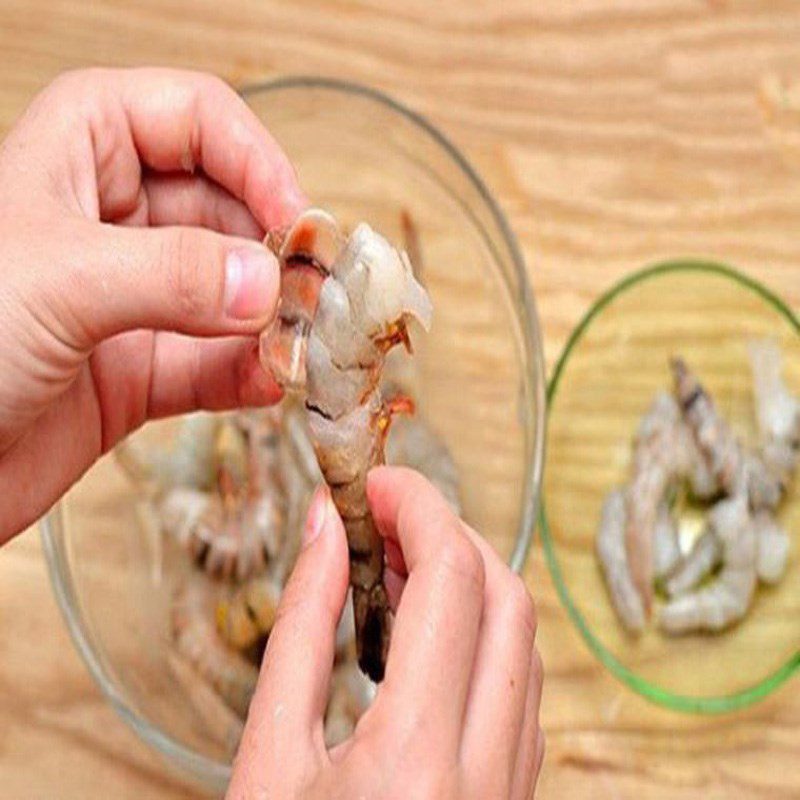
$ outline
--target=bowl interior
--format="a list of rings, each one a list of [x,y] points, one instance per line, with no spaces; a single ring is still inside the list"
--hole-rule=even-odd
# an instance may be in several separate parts
[[[800,395],[800,339],[796,317],[777,297],[740,274],[720,265],[691,262],[675,262],[651,268],[628,278],[598,301],[572,337],[558,365],[549,389],[548,451],[544,491],[543,540],[559,593],[571,616],[595,653],[616,675],[649,698],[680,710],[720,712],[753,702],[780,684],[800,664],[800,486],[794,485],[778,516],[791,537],[792,546],[787,574],[776,587],[759,587],[751,610],[739,625],[721,634],[667,638],[653,624],[638,638],[627,635],[613,612],[595,554],[595,536],[603,499],[611,489],[628,481],[632,437],[655,392],[671,388],[668,358],[681,354],[707,386],[720,409],[743,440],[755,443],[753,399],[747,345],[752,339],[769,338],[777,342],[783,352],[785,377],[792,390]]]
[[[409,246],[402,219],[410,219],[418,237],[422,278],[432,295],[435,312],[431,334],[414,336],[415,358],[395,367],[409,372],[420,411],[445,440],[459,469],[465,515],[504,556],[520,566],[532,534],[542,453],[543,397],[542,364],[534,312],[520,259],[503,221],[484,188],[456,152],[422,121],[371,91],[320,81],[290,81],[245,91],[246,98],[297,166],[301,183],[314,202],[331,210],[347,228],[364,219],[400,246]],[[87,475],[51,516],[45,531],[56,583],[74,633],[102,686],[144,736],[205,781],[223,781],[230,752],[226,731],[196,713],[191,697],[167,667],[170,592],[187,559],[159,537],[143,535],[137,516],[135,491],[112,458],[106,458]],[[170,437],[175,422],[153,424],[137,434],[157,442]]]

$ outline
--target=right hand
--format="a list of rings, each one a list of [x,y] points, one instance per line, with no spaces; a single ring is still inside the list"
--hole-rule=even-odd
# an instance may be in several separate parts
[[[528,800],[533,794],[544,751],[544,740],[538,721],[542,684],[542,662],[534,644],[536,621],[534,605],[521,579],[512,573],[486,542],[454,515],[434,486],[409,469],[381,467],[369,474],[368,494],[373,515],[387,545],[386,586],[397,608],[386,674],[374,703],[361,718],[352,737],[329,752],[323,743],[323,719],[331,676],[337,623],[344,605],[348,583],[348,556],[344,528],[327,491],[319,490],[312,505],[301,554],[283,596],[276,624],[271,634],[228,793],[229,800],[252,799],[413,798],[436,800]]]

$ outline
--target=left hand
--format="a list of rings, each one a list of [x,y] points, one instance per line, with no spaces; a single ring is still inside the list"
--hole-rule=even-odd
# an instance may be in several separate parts
[[[35,520],[104,452],[147,419],[201,408],[214,409],[270,402],[280,394],[258,365],[256,335],[274,314],[279,280],[276,260],[259,242],[266,229],[288,223],[306,203],[287,158],[242,99],[221,80],[203,74],[146,69],[125,71],[95,70],[65,74],[39,95],[0,147],[0,304],[4,330],[0,343],[0,544]]]

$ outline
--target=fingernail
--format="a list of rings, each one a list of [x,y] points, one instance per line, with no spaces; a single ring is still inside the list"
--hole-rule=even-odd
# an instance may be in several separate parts
[[[255,319],[269,314],[273,309],[275,301],[278,266],[275,257],[265,248],[255,244],[233,250],[227,255],[225,267],[224,307],[227,315],[236,319]]]
[[[315,492],[309,508],[306,524],[303,531],[302,544],[304,547],[309,545],[315,541],[325,526],[332,506],[332,501],[330,496],[330,492],[327,486],[322,484]]]

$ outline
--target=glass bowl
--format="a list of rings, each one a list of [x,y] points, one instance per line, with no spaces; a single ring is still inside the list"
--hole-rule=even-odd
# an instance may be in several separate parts
[[[595,554],[595,536],[603,500],[611,489],[628,481],[633,433],[657,391],[671,388],[668,358],[681,354],[706,385],[726,418],[745,441],[755,441],[752,387],[747,346],[752,339],[771,338],[782,348],[785,380],[800,395],[800,324],[790,309],[767,288],[727,266],[708,262],[674,261],[653,266],[624,279],[596,302],[571,336],[557,364],[548,391],[548,449],[540,530],[548,563],[561,600],[590,649],[613,674],[644,697],[678,711],[714,713],[741,708],[763,698],[800,669],[800,486],[793,486],[778,515],[793,541],[785,578],[774,587],[758,586],[751,610],[737,626],[716,635],[665,636],[651,624],[639,638],[627,635],[614,614]]]
[[[315,203],[332,210],[346,227],[364,219],[401,246],[405,220],[411,219],[418,235],[424,281],[432,295],[435,311],[431,334],[415,338],[416,397],[422,413],[448,444],[460,471],[465,515],[518,570],[524,562],[536,521],[544,443],[544,379],[540,337],[535,309],[519,249],[498,207],[484,184],[456,149],[424,119],[373,89],[335,81],[302,78],[281,80],[244,89],[244,96],[297,166],[301,183]],[[96,681],[123,719],[177,769],[213,791],[224,787],[229,776],[230,748],[196,712],[191,698],[168,668],[168,610],[172,585],[187,559],[156,538],[140,535],[135,490],[111,456],[99,462],[41,524],[54,589],[74,641]],[[161,440],[174,430],[174,420],[147,426],[136,435]]]

